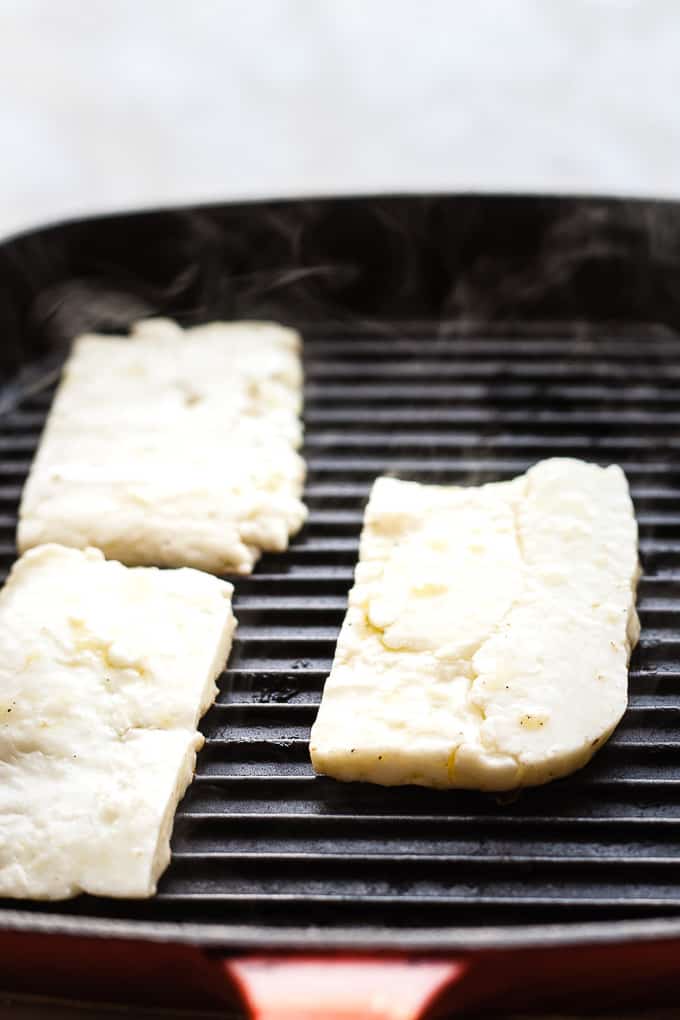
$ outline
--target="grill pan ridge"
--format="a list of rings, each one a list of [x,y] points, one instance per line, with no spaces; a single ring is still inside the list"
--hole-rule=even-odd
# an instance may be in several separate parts
[[[136,903],[83,898],[55,905],[3,903],[0,917],[76,926],[86,918],[176,931],[175,922],[202,939],[240,930],[240,940],[302,939],[304,931],[323,931],[327,940],[351,931],[359,942],[386,936],[414,946],[425,939],[442,946],[447,932],[520,931],[528,926],[680,918],[680,735],[680,635],[676,627],[680,590],[680,401],[680,341],[668,325],[576,324],[562,320],[479,326],[424,318],[417,323],[316,321],[305,324],[305,410],[308,523],[285,554],[264,556],[252,577],[234,578],[239,630],[217,703],[201,723],[206,739],[194,781],[176,814],[172,862],[153,901]],[[488,795],[341,784],[312,774],[307,744],[352,581],[362,514],[373,477],[384,472],[425,482],[472,484],[510,478],[541,458],[557,455],[620,463],[628,475],[637,512],[644,574],[638,594],[643,636],[631,664],[629,709],[615,734],[587,768],[567,779],[500,801]],[[12,563],[18,499],[54,390],[55,360],[49,356],[44,374],[24,375],[30,385],[6,388],[0,415],[0,566],[4,576]]]

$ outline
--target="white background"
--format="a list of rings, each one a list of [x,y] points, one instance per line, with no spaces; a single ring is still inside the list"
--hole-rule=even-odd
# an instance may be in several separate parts
[[[680,1],[671,0],[0,0],[0,233],[76,213],[191,200],[312,193],[436,189],[548,191],[680,195]]]

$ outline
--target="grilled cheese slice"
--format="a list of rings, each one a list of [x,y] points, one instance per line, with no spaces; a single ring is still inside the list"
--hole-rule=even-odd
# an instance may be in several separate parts
[[[196,725],[217,694],[215,681],[228,656],[236,621],[231,610],[232,585],[194,570],[133,569],[105,560],[100,552],[46,545],[27,552],[14,567],[0,595],[0,897],[65,898],[84,892],[102,896],[148,897],[170,858],[169,842],[176,806],[192,778],[197,751],[204,741]]]
[[[429,486],[382,477],[375,483],[366,512],[355,583],[311,739],[311,756],[316,771],[340,779],[499,791],[543,783],[581,768],[612,733],[627,705],[627,662],[640,633],[634,598],[638,579],[637,528],[625,475],[616,465],[605,469],[573,459],[553,459],[538,463],[525,475],[511,481],[472,488]]]
[[[88,335],[75,341],[22,496],[17,540],[20,552],[50,541],[77,548],[98,547],[109,557],[130,565],[190,566],[216,573],[249,573],[262,550],[282,551],[307,516],[301,497],[305,468],[300,456],[302,384],[299,335],[291,330],[268,323],[216,323],[185,330],[166,320],[149,320],[138,324],[130,338]]]

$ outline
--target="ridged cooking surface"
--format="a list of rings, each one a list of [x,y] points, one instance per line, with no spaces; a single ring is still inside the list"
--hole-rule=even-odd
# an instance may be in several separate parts
[[[195,780],[178,811],[173,842],[173,862],[153,903],[132,904],[83,899],[49,908],[62,913],[248,925],[392,926],[403,929],[680,915],[680,396],[680,341],[608,336],[597,340],[539,339],[430,338],[402,332],[381,338],[311,336],[306,339],[306,436],[308,524],[286,554],[265,557],[252,577],[235,579],[239,631],[217,704],[202,723],[207,740]],[[373,477],[384,471],[427,482],[474,483],[507,478],[554,454],[622,464],[631,484],[640,527],[644,576],[640,588],[642,639],[631,669],[629,711],[610,742],[582,773],[506,802],[473,793],[349,786],[313,776],[308,757],[308,735],[330,665],[357,554],[362,512]],[[0,553],[5,571],[13,559],[17,502],[51,395],[38,393],[0,419]]]

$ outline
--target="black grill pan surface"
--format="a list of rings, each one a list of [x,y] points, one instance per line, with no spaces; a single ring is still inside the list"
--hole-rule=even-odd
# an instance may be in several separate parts
[[[647,258],[657,205],[557,200],[405,198],[243,206],[90,221],[19,238],[2,249],[5,384],[0,401],[0,565],[5,576],[13,559],[18,498],[48,410],[66,338],[83,328],[121,329],[140,314],[173,314],[188,322],[233,315],[272,316],[301,326],[305,340],[305,409],[308,523],[285,554],[264,556],[252,577],[234,578],[239,631],[217,701],[201,724],[206,738],[194,782],[176,814],[172,861],[154,900],[140,903],[83,898],[54,905],[6,902],[0,906],[0,924],[78,926],[120,921],[120,931],[184,932],[208,941],[301,941],[311,929],[318,937],[438,945],[486,931],[513,938],[531,926],[615,925],[641,919],[680,919],[680,601],[680,340],[675,332],[678,309],[666,286],[672,239]],[[622,465],[629,478],[638,518],[644,575],[638,594],[643,636],[630,668],[630,706],[616,733],[587,768],[567,779],[502,800],[483,794],[341,784],[312,775],[307,744],[351,584],[363,511],[373,477],[384,472],[425,482],[472,484],[508,478],[554,454]],[[243,235],[261,243],[242,262]],[[435,248],[426,223],[439,223]],[[305,228],[316,241],[305,256]],[[394,286],[394,316],[387,297]]]

